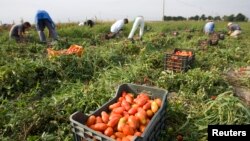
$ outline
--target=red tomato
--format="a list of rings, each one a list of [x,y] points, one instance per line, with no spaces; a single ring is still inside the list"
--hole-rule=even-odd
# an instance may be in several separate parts
[[[138,113],[140,113],[144,115],[146,118],[147,116],[147,114],[145,110],[144,109],[140,107],[139,109],[138,107]]]
[[[114,134],[110,136],[112,139],[116,139],[116,136]]]
[[[143,109],[146,110],[150,109],[151,107],[151,102],[149,100],[144,106],[143,104]]]
[[[214,100],[218,97],[216,96],[211,96],[211,99]]]
[[[122,141],[122,139],[121,138],[117,138],[116,141]]]
[[[147,100],[150,100],[149,96],[145,93],[141,93],[136,97],[145,99]]]
[[[113,128],[112,127],[108,127],[104,132],[104,134],[110,137],[112,134],[113,136]]]
[[[118,114],[122,114],[125,109],[124,107],[119,107],[115,108],[111,111]]]
[[[94,123],[94,128],[96,131],[100,131],[101,132],[107,129],[109,127],[104,123],[96,123],[95,125]]]
[[[131,93],[127,93],[127,95],[128,95],[133,98],[134,98],[134,95]]]
[[[138,122],[137,118],[134,117],[136,116],[129,116],[128,119],[127,124],[128,122],[128,125],[134,129],[137,129],[139,126],[139,120]]]
[[[121,97],[117,100],[120,102],[121,102],[126,98],[122,97]]]
[[[124,117],[120,118],[120,119],[118,123],[117,128],[118,131],[122,131],[122,130],[126,123],[126,119],[127,118]]]
[[[126,137],[124,137],[123,136],[122,141],[129,141],[131,140]]]
[[[122,138],[126,136],[121,132],[115,132],[115,136],[118,138]]]
[[[125,98],[126,101],[131,104],[133,103],[133,97],[130,95],[126,95]]]
[[[129,117],[129,113],[127,111],[123,111],[123,113],[124,117],[128,118]]]
[[[162,103],[161,99],[158,98],[154,100],[157,104],[160,108]]]
[[[136,113],[135,115],[139,120],[141,124],[145,125],[147,121],[145,115],[140,112]]]
[[[125,137],[127,138],[131,141],[132,141],[132,140],[134,136],[133,135],[129,135]]]
[[[118,117],[119,119],[123,116],[120,114],[114,113],[112,112],[109,117],[109,120],[113,119],[114,117]]]
[[[107,125],[110,127],[115,127],[118,123],[120,119],[120,117],[116,116],[114,117],[108,121]]]
[[[128,94],[127,93],[126,91],[122,91],[122,97],[124,97]]]
[[[154,101],[151,103],[151,109],[155,114],[157,112],[159,108],[158,104]]]
[[[121,104],[121,106],[125,108],[125,110],[129,111],[128,110],[132,107],[131,106],[126,100],[123,100]]]
[[[96,123],[103,123],[102,118],[99,116],[97,116],[96,119]]]
[[[145,98],[141,98],[137,99],[137,102],[135,102],[139,105],[138,106],[142,107],[143,106],[147,103],[147,99]]]
[[[140,131],[143,133],[145,130],[146,126],[144,125],[140,125]]]
[[[91,115],[88,119],[86,123],[87,126],[91,126],[91,125],[95,124],[96,120],[96,117],[93,115]]]
[[[108,112],[102,111],[101,114],[102,121],[105,123],[108,123],[109,119],[109,115],[106,113]]]
[[[151,116],[152,118],[154,114],[152,110],[151,111],[150,109],[146,111],[147,115],[147,117],[151,118]]]
[[[109,109],[112,110],[115,108],[120,107],[121,106],[121,102],[116,102],[118,103],[115,103],[109,106]]]
[[[128,125],[126,124],[122,129],[122,130],[125,136],[126,135],[134,135],[134,129]]]
[[[131,109],[130,108],[128,112],[130,115],[134,115],[137,111],[137,108],[133,107]]]
[[[137,133],[136,131],[134,135],[137,136],[141,136],[142,134],[142,133],[137,131]]]

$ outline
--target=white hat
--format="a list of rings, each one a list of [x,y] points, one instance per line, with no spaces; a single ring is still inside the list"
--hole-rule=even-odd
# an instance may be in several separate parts
[[[228,26],[232,25],[232,22],[230,22],[226,25]]]

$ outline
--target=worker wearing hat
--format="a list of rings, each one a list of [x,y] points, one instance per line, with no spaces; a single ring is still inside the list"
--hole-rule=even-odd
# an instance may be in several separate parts
[[[231,22],[230,21],[227,25],[229,32],[228,32],[231,37],[233,37],[237,38],[239,34],[240,36],[241,32],[241,29],[239,25]]]

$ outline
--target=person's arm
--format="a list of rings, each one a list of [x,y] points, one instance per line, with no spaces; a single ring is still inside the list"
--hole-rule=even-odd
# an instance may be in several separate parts
[[[35,26],[38,30],[38,25],[39,27],[38,22],[38,15],[36,15],[35,18]]]
[[[120,22],[117,26],[117,33],[118,33],[122,31],[124,26],[124,22]]]
[[[24,31],[23,27],[24,28],[23,26],[19,26],[18,29],[18,34],[20,38],[23,38],[24,34],[25,29]]]
[[[53,28],[55,29],[56,25],[55,27],[55,24],[49,15],[48,13],[47,15],[48,19],[50,22]]]
[[[232,27],[230,26],[228,26],[228,31],[229,29],[228,34],[229,36],[232,32]]]
[[[229,26],[229,31],[231,31],[231,33],[234,29],[234,27],[233,26]]]

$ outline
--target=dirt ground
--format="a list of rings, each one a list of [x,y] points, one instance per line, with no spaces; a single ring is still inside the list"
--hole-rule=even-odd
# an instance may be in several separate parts
[[[233,87],[235,94],[236,95],[243,100],[246,104],[250,106],[250,88],[245,86],[242,86],[240,81],[243,79],[250,79],[250,66],[246,66],[248,67],[242,67],[238,69],[233,70],[233,69],[227,72],[226,77],[229,81],[229,82]]]

